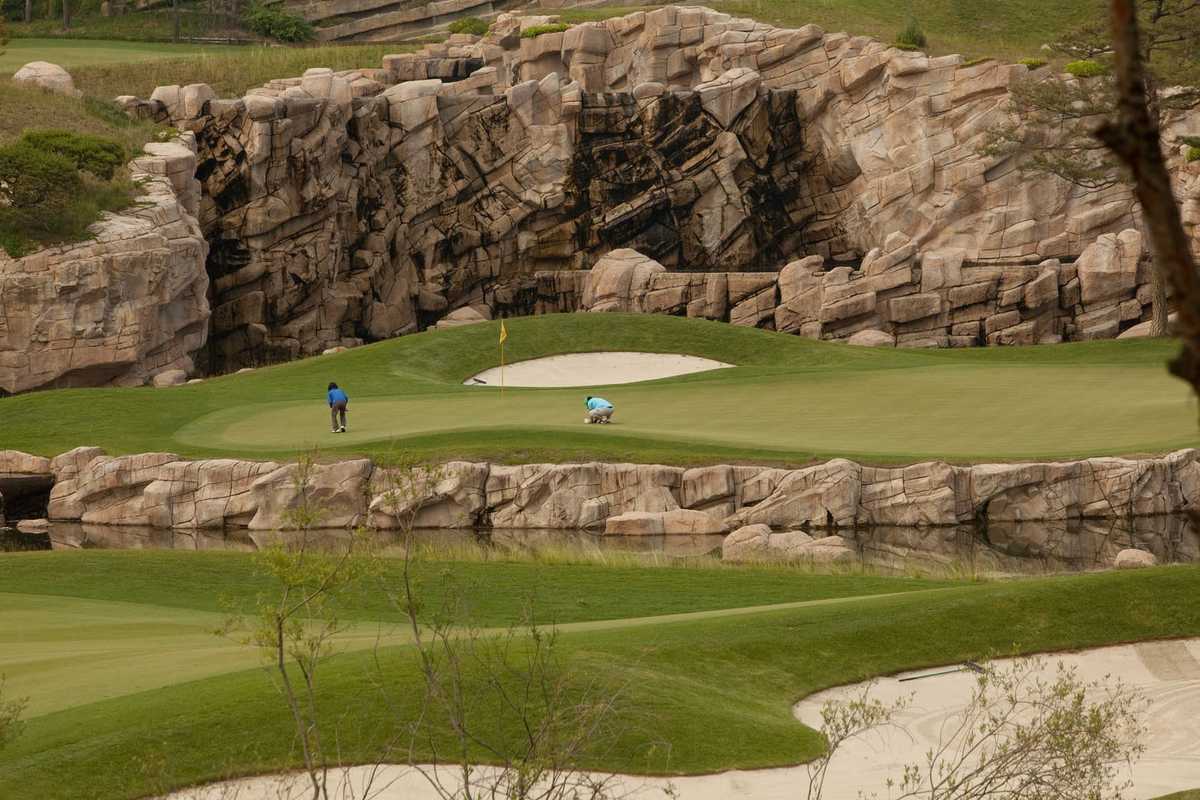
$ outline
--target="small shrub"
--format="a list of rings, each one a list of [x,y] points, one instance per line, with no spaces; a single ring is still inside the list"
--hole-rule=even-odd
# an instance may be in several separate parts
[[[1090,78],[1102,76],[1108,73],[1108,68],[1099,62],[1089,59],[1084,59],[1071,62],[1066,65],[1064,69],[1069,74],[1078,78]]]
[[[25,135],[20,140],[0,148],[0,246],[13,257],[19,257],[45,244],[83,240],[88,234],[88,228],[105,211],[116,211],[131,205],[137,188],[127,179],[112,179],[112,159],[118,152],[117,165],[124,159],[124,151],[117,145],[99,137],[77,136],[60,131],[40,131]]]
[[[965,61],[962,65],[964,67],[970,67],[994,60],[990,57],[977,57]]]
[[[927,38],[919,24],[915,18],[910,18],[909,22],[903,30],[897,35],[895,43],[900,46],[906,46],[915,49],[925,49],[928,45]]]
[[[1046,60],[1038,58],[1023,58],[1018,63],[1025,66],[1032,71],[1041,68],[1047,64]]]
[[[0,206],[19,211],[40,208],[51,211],[64,204],[70,196],[79,192],[81,185],[78,168],[73,160],[59,153],[41,151],[26,141],[20,141],[0,148]]]
[[[1186,160],[1189,164],[1200,160],[1200,146],[1189,146],[1186,155]]]
[[[521,38],[534,38],[543,34],[562,32],[568,30],[571,26],[565,23],[551,23],[553,24],[536,25],[525,29],[521,33]]]
[[[490,24],[484,20],[474,16],[457,19],[450,23],[447,28],[448,32],[452,34],[468,34],[476,36],[482,36],[486,34],[490,28]]]
[[[95,176],[104,180],[111,180],[116,169],[122,165],[126,159],[126,155],[121,145],[112,140],[97,136],[78,134],[63,130],[31,130],[22,134],[21,141],[40,151],[56,154],[70,159],[77,169],[88,172]]]
[[[284,42],[304,42],[312,40],[316,34],[314,27],[305,19],[277,8],[256,3],[249,6],[243,15],[243,21],[247,28],[260,35]]]
[[[1182,136],[1180,139],[1181,143],[1193,147],[1200,148],[1200,136]]]

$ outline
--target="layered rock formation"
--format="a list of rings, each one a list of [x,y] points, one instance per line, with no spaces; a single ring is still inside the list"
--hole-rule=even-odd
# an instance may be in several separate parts
[[[804,256],[821,256],[822,309],[809,319],[805,299],[763,296],[737,320],[798,331],[828,324],[835,339],[873,313],[897,332],[936,341],[1038,340],[1066,333],[1047,308],[1075,306],[1067,270],[1052,279],[1031,271],[1048,259],[1072,259],[1102,235],[1136,227],[1133,202],[1125,190],[1086,193],[1055,179],[1023,177],[1012,163],[978,155],[986,130],[1007,120],[1009,83],[1025,76],[1026,67],[903,52],[866,38],[826,33],[813,26],[787,31],[700,8],[669,7],[528,38],[518,36],[521,20],[502,16],[484,40],[459,35],[416,54],[386,57],[382,69],[311,71],[301,78],[275,81],[241,99],[217,100],[206,86],[161,87],[148,102],[125,97],[127,108],[196,133],[202,226],[209,241],[214,310],[209,360],[213,369],[295,356],[416,330],[468,305],[506,315],[571,304],[575,280],[534,276],[534,272],[585,270],[610,250],[633,247],[675,272],[774,272]],[[1200,181],[1176,158],[1194,231]],[[956,262],[988,271],[957,287],[924,275],[954,274]],[[1107,312],[1076,327],[1097,336],[1111,327]],[[779,320],[774,310],[799,305]]]
[[[209,281],[204,267],[209,247],[198,226],[199,186],[194,177],[196,162],[193,142],[187,137],[173,142],[147,144],[146,153],[130,164],[131,178],[140,182],[142,194],[133,207],[119,214],[109,214],[93,227],[94,239],[79,244],[49,248],[16,260],[0,252],[0,395],[41,388],[110,385],[142,385],[153,375],[171,369],[193,369],[191,357],[206,341],[209,312],[207,296]]]
[[[881,571],[911,574],[915,568],[936,572],[947,570],[1006,574],[1070,570],[1085,570],[1129,564],[1190,563],[1200,560],[1200,533],[1186,516],[1134,517],[1128,520],[1086,519],[1027,522],[993,522],[982,530],[974,525],[909,528],[883,526],[824,535],[822,531],[774,531],[763,525],[744,526],[723,539],[721,550],[724,561],[771,561],[792,560],[862,565]]]
[[[1140,259],[1142,235],[1131,228],[1118,234],[1103,234],[1070,265],[1053,258],[1036,265],[991,266],[965,263],[961,250],[919,252],[903,234],[891,235],[883,247],[872,250],[857,270],[842,266],[827,270],[821,256],[810,256],[790,263],[777,273],[672,273],[648,257],[624,248],[605,255],[590,272],[539,273],[536,312],[609,311],[686,315],[865,345],[943,347],[1029,344],[1110,338],[1144,323],[1152,315],[1150,263]]]
[[[296,465],[228,460],[187,461],[164,453],[109,457],[94,448],[80,448],[57,457],[40,468],[55,481],[48,506],[50,519],[100,524],[190,528],[247,527],[256,531],[292,527],[290,512],[305,497],[323,511],[319,525],[342,528],[360,525],[392,530],[412,520],[417,527],[450,528],[480,526],[501,529],[586,529],[626,535],[724,532],[759,524],[773,531],[850,529],[867,526],[950,526],[978,521],[990,526],[1038,521],[1149,517],[1200,509],[1200,451],[1186,450],[1151,459],[1094,458],[1078,462],[957,466],[938,461],[894,468],[869,467],[841,459],[796,470],[732,465],[687,469],[663,466],[603,463],[507,466],[455,461],[433,471],[397,472],[364,459],[320,465],[303,472]]]

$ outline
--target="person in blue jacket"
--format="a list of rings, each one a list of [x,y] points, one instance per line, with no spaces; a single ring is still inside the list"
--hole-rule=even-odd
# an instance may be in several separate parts
[[[332,433],[347,432],[346,424],[347,408],[349,399],[347,394],[334,382],[329,382],[327,398],[331,412]]]
[[[610,423],[614,408],[610,402],[602,398],[594,396],[586,397],[587,416],[584,421],[589,424],[606,424]]]

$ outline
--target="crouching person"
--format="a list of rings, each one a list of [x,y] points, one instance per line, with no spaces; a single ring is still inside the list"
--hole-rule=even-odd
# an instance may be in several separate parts
[[[593,396],[586,397],[587,416],[584,421],[589,424],[606,424],[610,422],[614,409],[613,405],[608,401],[602,398]]]

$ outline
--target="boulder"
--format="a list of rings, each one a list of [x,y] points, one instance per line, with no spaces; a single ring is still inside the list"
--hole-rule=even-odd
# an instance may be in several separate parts
[[[1116,338],[1121,339],[1144,338],[1152,335],[1153,325],[1153,320],[1148,320],[1131,327],[1119,334]],[[1177,313],[1173,312],[1168,315],[1168,332],[1172,329],[1177,322],[1178,317]]]
[[[41,518],[39,519],[33,519],[21,520],[16,523],[16,529],[22,533],[31,534],[39,534],[49,532],[50,523],[47,519]]]
[[[646,296],[650,288],[653,277],[666,271],[664,267],[656,261],[632,249],[619,249],[610,252],[601,258],[592,269],[585,284],[580,310],[598,312],[644,312]]]
[[[871,329],[867,329],[858,332],[850,336],[848,340],[848,344],[856,346],[871,347],[895,347],[896,343],[896,339],[893,335],[879,330]]]
[[[646,512],[634,511],[610,517],[605,522],[605,534],[633,536],[638,535],[702,535],[723,533],[728,530],[721,521],[702,511],[677,509],[663,512]]]
[[[434,326],[438,329],[445,329],[491,321],[491,311],[485,307],[470,306],[454,310],[448,314]]]
[[[1155,566],[1158,562],[1156,556],[1152,553],[1147,551],[1136,549],[1124,549],[1119,552],[1114,561],[1114,567],[1117,569],[1135,569]]]
[[[1136,230],[1130,229],[1117,234],[1108,233],[1100,236],[1081,253],[1075,265],[1080,282],[1082,304],[1086,307],[1119,300],[1133,293],[1137,285],[1138,263],[1142,255],[1142,234]]]
[[[160,388],[184,385],[188,380],[187,372],[181,369],[172,369],[170,370],[165,370],[155,375],[152,380],[154,386]]]
[[[858,561],[858,551],[852,542],[840,536],[829,536],[808,542],[793,550],[795,557],[820,564],[850,564]]]
[[[52,92],[78,98],[82,93],[75,89],[72,77],[63,67],[49,62],[41,61],[36,61],[25,64],[11,77],[14,83],[30,86],[34,86]]]
[[[769,525],[759,523],[740,527],[724,538],[721,550],[723,560],[732,562],[762,559],[767,556],[772,531]]]

